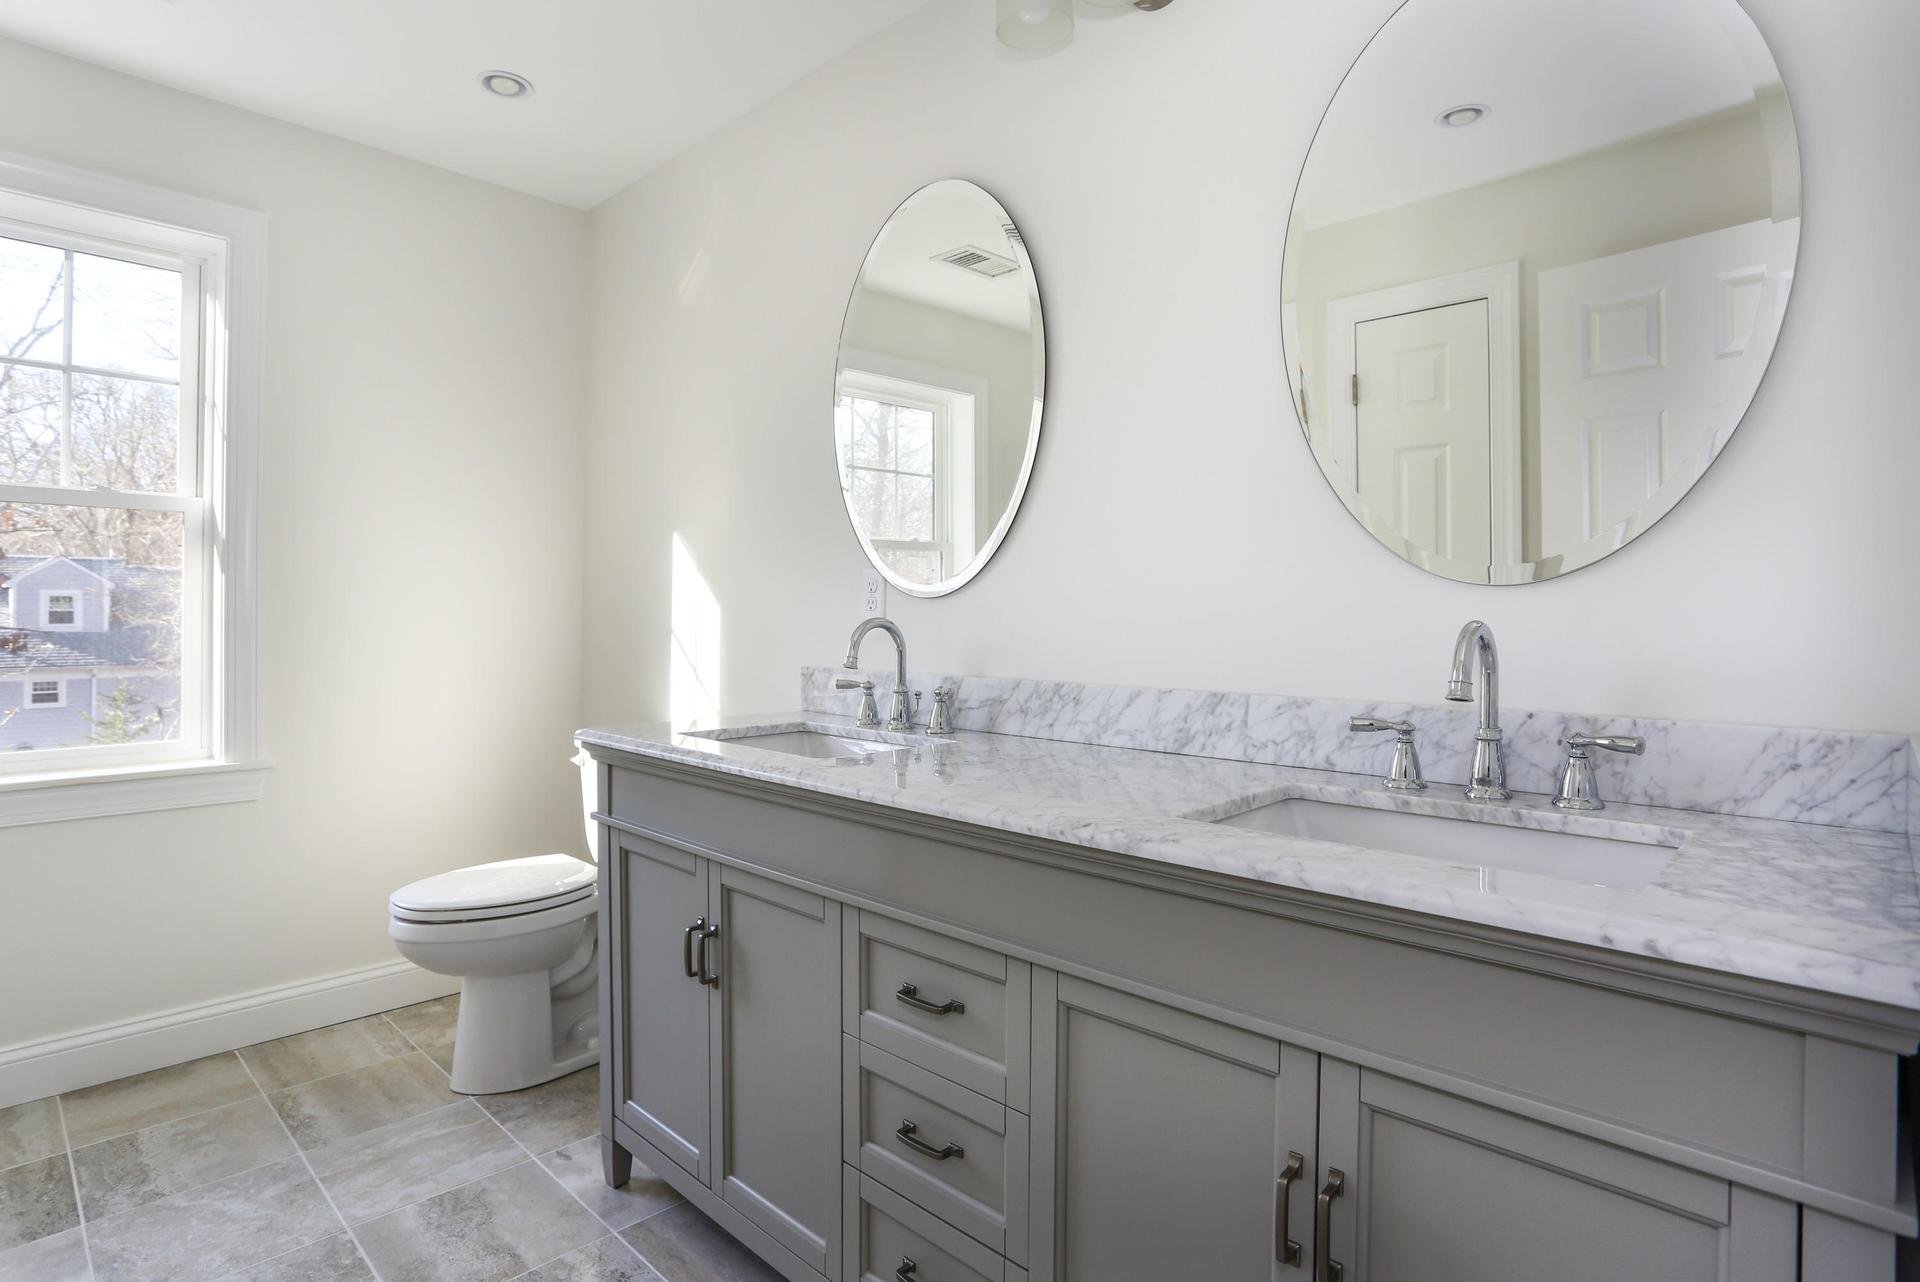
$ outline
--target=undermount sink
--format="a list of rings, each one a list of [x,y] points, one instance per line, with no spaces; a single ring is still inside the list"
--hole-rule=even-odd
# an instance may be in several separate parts
[[[1656,880],[1677,850],[1677,846],[1619,838],[1532,829],[1426,814],[1379,809],[1296,797],[1269,804],[1214,822],[1242,829],[1353,845],[1495,870],[1506,870],[1623,889],[1641,889]]]
[[[809,758],[843,760],[864,760],[891,755],[905,750],[903,745],[858,739],[809,730],[787,730],[776,732],[735,736],[696,733],[695,737],[708,738],[720,742],[770,750]]]

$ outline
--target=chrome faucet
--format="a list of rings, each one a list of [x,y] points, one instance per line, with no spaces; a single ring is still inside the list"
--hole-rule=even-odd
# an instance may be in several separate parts
[[[901,629],[891,621],[883,617],[876,616],[863,621],[853,630],[843,667],[852,670],[858,670],[860,647],[867,635],[876,628],[886,632],[894,642],[896,649],[896,676],[887,726],[888,731],[905,732],[911,729],[912,706],[907,687],[906,643]]]
[[[1498,656],[1493,634],[1487,624],[1476,619],[1464,625],[1457,640],[1446,698],[1451,701],[1466,702],[1474,698],[1473,670],[1477,659],[1480,672],[1479,719],[1470,782],[1465,795],[1472,800],[1508,800],[1513,795],[1504,782],[1503,734],[1499,725]]]

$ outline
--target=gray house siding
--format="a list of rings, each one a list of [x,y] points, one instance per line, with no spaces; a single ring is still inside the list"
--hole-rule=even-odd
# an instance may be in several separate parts
[[[101,633],[108,629],[109,592],[100,579],[80,566],[64,560],[55,560],[41,568],[15,578],[11,587],[13,602],[12,626],[37,630],[62,631],[46,628],[44,609],[46,596],[67,593],[76,597],[78,631]]]

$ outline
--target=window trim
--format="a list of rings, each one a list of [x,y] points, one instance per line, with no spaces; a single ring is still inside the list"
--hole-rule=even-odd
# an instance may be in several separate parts
[[[25,687],[21,705],[24,710],[60,708],[68,707],[67,691],[69,679],[62,677],[45,678],[32,676],[29,672],[23,679]],[[51,702],[38,702],[34,696],[34,687],[49,684],[55,687],[55,700]]]
[[[154,250],[202,260],[197,319],[202,336],[195,370],[182,369],[182,396],[193,378],[206,405],[197,458],[181,462],[195,471],[205,523],[200,541],[205,599],[194,607],[206,620],[204,644],[183,646],[183,666],[193,664],[209,694],[202,743],[171,756],[161,747],[131,756],[124,748],[76,749],[43,772],[0,776],[0,826],[258,798],[264,757],[258,714],[257,545],[258,443],[267,219],[255,211],[16,154],[0,153],[0,219],[46,227],[55,236],[124,242],[128,223],[139,223],[139,241]],[[3,487],[0,494],[14,501],[60,503],[59,487]],[[182,499],[163,495],[151,498],[154,508],[176,510]],[[106,788],[118,779],[131,786]]]
[[[979,493],[985,473],[983,453],[989,430],[986,380],[872,352],[849,350],[844,354],[836,382],[836,405],[851,396],[931,411],[935,417],[934,480],[935,536],[932,540],[877,539],[861,529],[848,499],[848,516],[876,566],[893,585],[916,595],[925,595],[929,586],[904,579],[877,554],[888,550],[933,551],[941,559],[943,583],[962,573],[979,555],[978,515]],[[843,499],[847,499],[848,474],[853,468],[843,457],[839,463]]]
[[[41,628],[47,631],[78,631],[83,629],[83,607],[81,594],[77,591],[43,592],[41,596]],[[58,597],[72,602],[69,608],[72,617],[68,623],[56,623],[53,618],[54,607],[53,602]]]

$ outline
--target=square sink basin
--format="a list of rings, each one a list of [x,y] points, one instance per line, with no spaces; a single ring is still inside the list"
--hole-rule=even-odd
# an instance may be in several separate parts
[[[808,758],[856,761],[890,757],[905,750],[902,745],[858,739],[804,729],[738,736],[696,732],[694,737],[708,738],[717,742],[760,748]]]
[[[1640,889],[1656,881],[1677,850],[1675,844],[1531,829],[1435,815],[1378,809],[1305,798],[1282,800],[1215,821],[1235,828],[1341,843],[1494,870],[1513,871],[1620,889]]]

